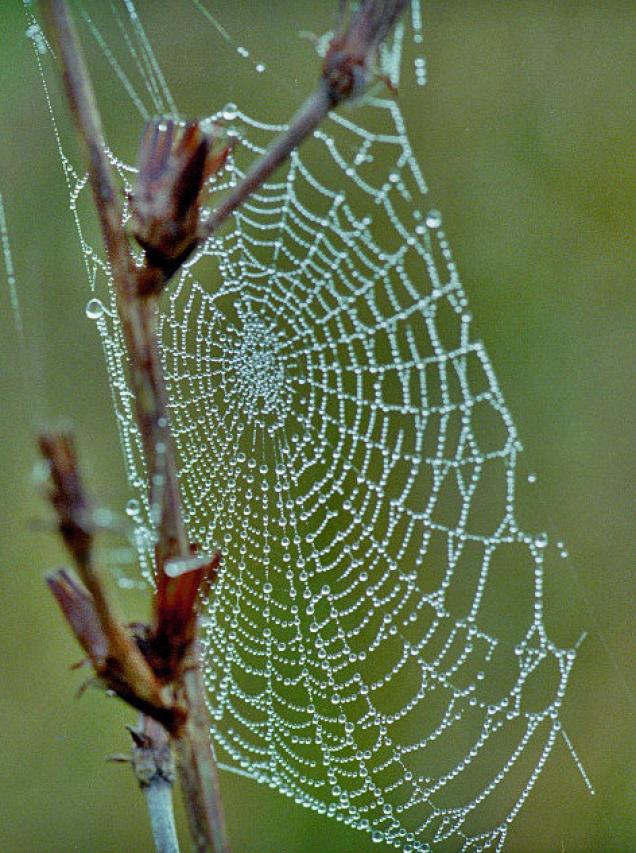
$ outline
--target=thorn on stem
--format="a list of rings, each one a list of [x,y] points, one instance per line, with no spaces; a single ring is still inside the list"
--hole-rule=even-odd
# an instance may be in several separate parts
[[[105,758],[107,763],[123,763],[130,764],[132,761],[132,757],[130,754],[122,753],[115,753]]]
[[[77,690],[75,696],[76,699],[81,699],[88,689],[93,688],[104,690],[104,684],[98,677],[92,677],[82,682],[80,686]]]
[[[148,737],[144,733],[143,729],[132,725],[126,725],[125,727],[131,736],[134,746],[139,748],[148,747],[150,743]]]
[[[172,784],[176,777],[174,761],[168,738],[164,729],[148,716],[142,715],[139,726],[126,726],[132,738],[132,749],[130,758],[137,780],[142,787],[146,787],[160,780]]]

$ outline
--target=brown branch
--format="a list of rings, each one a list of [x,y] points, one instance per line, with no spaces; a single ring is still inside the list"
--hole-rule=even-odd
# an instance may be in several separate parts
[[[167,410],[167,398],[156,334],[156,296],[139,297],[140,277],[133,262],[128,238],[122,223],[123,213],[119,192],[108,157],[101,121],[90,79],[73,23],[63,0],[42,0],[55,34],[63,67],[66,93],[88,159],[90,181],[104,239],[130,364],[130,378],[135,397],[136,414],[144,447],[152,503],[160,507],[158,558],[162,563],[174,556],[182,556],[188,553],[188,543],[183,522],[177,480],[175,455]],[[146,290],[161,291],[161,285],[151,289],[145,281]],[[162,276],[159,270],[151,270],[151,274]]]
[[[321,86],[305,103],[290,123],[287,129],[270,147],[262,158],[255,163],[242,180],[216,208],[201,226],[201,236],[203,240],[216,231],[234,211],[239,208],[254,191],[258,189],[289,156],[319,125],[331,109],[331,104],[325,87]]]
[[[125,626],[116,614],[94,565],[92,555],[93,526],[69,435],[43,435],[40,447],[51,465],[52,485],[50,500],[58,515],[59,528],[87,589],[64,570],[49,576],[48,583],[74,633],[103,681],[133,706],[163,725],[170,733],[177,752],[190,829],[198,851],[229,852],[196,641],[197,618],[196,601],[203,582],[213,580],[221,556],[197,556],[187,538],[178,486],[176,451],[169,425],[168,402],[157,333],[157,300],[167,282],[200,241],[212,234],[287,158],[313,132],[331,109],[361,93],[371,78],[378,47],[409,0],[363,0],[345,21],[345,4],[341,3],[340,29],[326,54],[318,87],[287,128],[202,226],[198,226],[200,197],[207,174],[221,168],[229,147],[214,150],[214,136],[204,134],[196,122],[179,132],[170,119],[149,123],[142,141],[138,184],[131,200],[133,231],[147,258],[142,269],[133,260],[117,186],[108,156],[96,101],[82,51],[64,0],[42,0],[58,44],[68,101],[87,156],[90,181],[104,241],[128,356],[136,416],[143,445],[151,505],[157,512],[156,577],[157,585],[151,626]],[[138,744],[150,762],[156,758],[150,738]]]
[[[291,120],[286,130],[281,134],[201,226],[201,240],[209,237],[246,201],[320,124],[335,107],[362,94],[373,77],[378,48],[408,4],[409,0],[363,0],[347,22],[344,15],[344,5],[341,9],[339,29],[331,43],[324,60],[318,86]]]
[[[47,579],[49,586],[80,644],[89,656],[96,672],[108,687],[136,707],[154,715],[173,730],[177,728],[183,715],[169,697],[139,648],[134,636],[118,615],[93,560],[93,530],[92,514],[79,471],[73,438],[68,431],[50,431],[41,435],[39,440],[41,452],[48,464],[51,484],[48,497],[57,515],[59,531],[72,557],[86,589],[65,570],[50,574]]]
[[[214,761],[200,761],[200,757],[211,749],[210,725],[198,657],[198,649],[196,645],[190,649],[190,661],[183,674],[184,691],[190,702],[188,716],[179,736],[174,740],[178,759],[178,766],[184,798],[189,804],[187,811],[190,831],[197,850],[207,850],[211,839],[211,848],[216,851],[230,850],[221,804],[220,790],[217,770]]]
[[[59,531],[74,561],[79,574],[90,595],[92,604],[107,642],[107,655],[121,662],[127,671],[124,675],[133,684],[147,683],[147,693],[158,694],[158,687],[153,686],[154,678],[151,671],[115,610],[94,564],[92,552],[94,529],[90,507],[79,472],[73,437],[68,431],[50,432],[40,434],[39,441],[41,453],[48,463],[51,483],[49,499],[58,517]]]
[[[44,6],[54,32],[63,66],[67,96],[89,163],[89,175],[117,298],[117,303],[129,356],[131,382],[135,397],[136,413],[144,448],[152,503],[159,506],[157,557],[157,573],[161,578],[169,561],[191,556],[184,526],[176,472],[176,455],[168,420],[167,397],[160,358],[156,327],[157,296],[162,287],[147,288],[148,275],[163,276],[162,271],[148,268],[138,275],[133,263],[127,236],[122,223],[122,211],[114,178],[108,158],[98,110],[90,79],[75,30],[63,0],[44,0]],[[216,766],[213,758],[208,726],[206,743],[201,737],[187,750],[179,750],[189,763],[180,762],[180,775],[187,789],[199,791],[199,796],[185,798],[191,827],[197,827],[197,846],[200,851],[211,850],[222,853],[229,850],[220,800]],[[198,709],[206,707],[200,679],[193,679],[182,672],[176,673],[173,685],[175,704]],[[158,638],[168,631],[163,618],[170,615],[170,610],[156,610],[152,633]],[[166,581],[168,585],[178,586],[185,582],[183,574]],[[179,734],[179,744],[192,731],[190,725]]]
[[[46,575],[46,581],[64,616],[79,644],[89,657],[95,671],[105,686],[133,707],[156,720],[170,732],[180,732],[186,715],[184,708],[177,705],[155,679],[151,670],[142,680],[130,681],[130,668],[125,660],[121,661],[110,654],[108,638],[101,625],[93,600],[86,590],[67,569],[59,569]]]

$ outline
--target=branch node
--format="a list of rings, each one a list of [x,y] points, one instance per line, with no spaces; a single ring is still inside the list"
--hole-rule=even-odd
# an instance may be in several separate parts
[[[173,119],[161,118],[147,123],[142,137],[138,159],[139,171],[137,183],[131,195],[132,230],[137,241],[146,252],[147,267],[138,277],[138,292],[140,296],[161,292],[165,283],[187,259],[197,245],[201,195],[207,177],[222,169],[230,149],[229,145],[218,145],[218,140],[213,132],[205,132],[199,122],[192,121],[181,127]]]

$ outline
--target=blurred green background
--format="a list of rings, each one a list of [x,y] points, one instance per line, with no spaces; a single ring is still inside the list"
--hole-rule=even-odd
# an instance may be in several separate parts
[[[590,631],[574,672],[563,718],[598,794],[591,799],[562,744],[556,748],[542,778],[512,830],[508,849],[521,853],[636,850],[636,576],[634,563],[636,303],[634,285],[636,190],[636,8],[632,2],[424,2],[428,84],[420,90],[407,73],[399,92],[414,148],[430,187],[431,206],[440,207],[479,332],[483,337],[526,449],[521,461],[520,519],[529,529],[545,528],[568,544],[571,558],[552,566],[547,586],[564,606],[564,619]],[[67,416],[76,423],[86,471],[99,503],[119,509],[128,497],[98,334],[84,313],[87,285],[22,7],[18,0],[2,0],[0,23],[0,190],[4,198],[29,349],[27,364],[19,348],[3,272],[0,293],[0,472],[2,637],[0,711],[3,726],[0,823],[0,849],[10,851],[143,851],[152,849],[141,800],[128,770],[105,764],[104,756],[127,748],[124,726],[134,715],[94,690],[74,700],[82,676],[67,669],[79,656],[42,582],[44,570],[65,560],[55,537],[36,529],[47,514],[32,480],[34,428],[43,421]],[[230,98],[249,109],[266,98],[273,121],[288,117],[314,82],[316,65],[310,44],[297,34],[327,30],[335,2],[214,2],[214,13],[236,40],[269,65],[271,76],[255,90],[255,72],[197,16],[188,0],[140,0],[137,4],[183,113],[209,114]],[[291,853],[382,849],[367,837],[303,810],[253,782],[224,773],[223,790],[234,850]],[[109,137],[132,156],[141,127],[118,121],[117,90],[102,86]],[[138,616],[141,599],[128,592],[125,605]],[[537,485],[524,484],[528,471],[539,473]]]

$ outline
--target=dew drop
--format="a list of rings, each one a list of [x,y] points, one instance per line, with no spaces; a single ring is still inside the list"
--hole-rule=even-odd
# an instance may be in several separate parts
[[[97,527],[107,529],[113,525],[113,513],[108,508],[102,507],[98,507],[92,512],[93,521]]]
[[[419,86],[422,86],[426,84],[427,75],[426,62],[423,57],[417,57],[414,62],[416,81]]]
[[[40,486],[48,482],[51,470],[50,465],[46,460],[43,459],[36,462],[33,467],[31,474],[31,480],[34,485]]]
[[[39,54],[43,54],[47,53],[47,46],[45,38],[41,28],[38,24],[34,22],[28,26],[25,33],[28,39],[32,40]]]
[[[85,311],[86,315],[90,319],[98,319],[102,317],[104,313],[105,309],[103,304],[100,300],[95,298],[91,298],[86,305]]]
[[[125,510],[126,514],[130,517],[134,517],[139,514],[140,506],[138,499],[132,499],[127,502]]]
[[[442,217],[440,211],[436,209],[432,209],[427,213],[425,221],[426,225],[431,229],[435,229],[440,227],[442,223]]]

